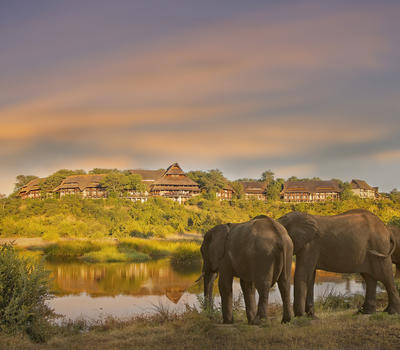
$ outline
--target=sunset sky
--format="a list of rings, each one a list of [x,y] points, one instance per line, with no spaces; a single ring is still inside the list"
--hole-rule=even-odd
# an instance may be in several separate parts
[[[384,191],[400,186],[400,1],[351,1],[159,0],[72,0],[0,1],[0,193],[11,193],[17,174],[45,176],[61,168],[90,170],[95,167],[159,169],[177,161],[186,170],[219,168],[231,180],[241,177],[259,177],[264,170],[271,169],[277,176],[286,178],[290,176],[351,179],[360,178]]]

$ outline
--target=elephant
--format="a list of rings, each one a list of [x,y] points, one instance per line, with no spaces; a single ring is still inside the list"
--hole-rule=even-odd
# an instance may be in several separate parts
[[[216,226],[206,233],[201,248],[203,262],[204,294],[206,305],[212,305],[213,286],[215,278],[219,274],[218,286],[221,298],[223,323],[233,323],[232,304],[232,289],[233,277],[239,277],[245,303],[247,320],[249,324],[258,324],[262,318],[266,318],[269,292],[270,289],[277,281],[283,304],[283,314],[282,323],[289,322],[291,318],[290,295],[290,278],[293,253],[293,244],[285,228],[276,221],[266,216],[258,216],[247,222],[222,224]],[[255,289],[259,295],[258,307],[256,306]]]
[[[361,209],[354,209],[335,216],[319,216],[293,211],[277,219],[287,230],[293,242],[296,259],[296,266],[294,280],[294,316],[301,316],[305,314],[314,317],[314,301],[313,290],[316,269],[339,273],[360,273],[366,283],[366,294],[363,306],[360,311],[367,314],[376,312],[376,289],[377,281],[381,281],[387,290],[389,303],[385,311],[392,313],[400,313],[400,299],[394,283],[391,256],[396,246],[390,231],[380,219],[371,212]]]
[[[396,247],[393,253],[392,254],[392,262],[396,265],[397,275],[398,277],[400,274],[400,228],[399,226],[391,225],[387,225],[390,230],[392,234],[392,236],[396,243]]]

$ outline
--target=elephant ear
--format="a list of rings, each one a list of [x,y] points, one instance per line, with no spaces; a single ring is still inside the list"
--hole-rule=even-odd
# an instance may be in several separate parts
[[[286,229],[293,242],[294,248],[294,254],[300,251],[307,243],[320,236],[319,226],[317,222],[313,216],[308,214],[294,211],[287,214],[278,219],[278,222],[283,225]]]
[[[216,226],[206,233],[204,239],[205,245],[204,252],[207,257],[207,262],[210,266],[209,267],[211,271],[215,272],[218,270],[220,262],[223,257],[225,253],[225,245],[226,239],[228,235],[229,229],[229,225],[225,224],[221,224]]]

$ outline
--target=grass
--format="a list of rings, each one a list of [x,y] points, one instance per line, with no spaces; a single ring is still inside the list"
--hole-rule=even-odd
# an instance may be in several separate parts
[[[104,246],[101,250],[89,252],[83,255],[81,259],[87,262],[127,262],[136,261],[134,262],[146,261],[150,259],[150,256],[144,253],[138,252],[132,249],[120,249],[116,246]]]
[[[172,261],[177,265],[186,264],[199,261],[201,257],[200,252],[200,243],[196,241],[174,241],[134,238],[128,238],[117,241],[76,240],[64,241],[58,241],[47,246],[29,247],[30,251],[42,251],[47,261],[68,261],[81,260],[92,263],[101,262],[139,262],[171,256]]]
[[[380,313],[371,316],[355,314],[355,309],[332,312],[320,312],[318,321],[305,318],[296,318],[290,324],[281,325],[281,307],[270,307],[269,319],[260,326],[248,326],[243,311],[236,315],[235,323],[231,325],[223,325],[216,319],[191,307],[188,307],[182,315],[161,308],[157,314],[152,316],[139,316],[129,320],[119,320],[112,318],[107,318],[101,321],[89,322],[82,321],[68,322],[55,328],[53,337],[46,344],[36,345],[26,338],[0,335],[0,348],[17,350],[56,349],[95,349],[102,348],[111,350],[138,349],[227,349],[271,349],[284,350],[317,349],[327,350],[338,349],[394,349],[400,347],[400,316]]]
[[[199,250],[199,245],[193,242],[185,242],[180,245],[176,247],[171,256],[171,261],[174,265],[185,264],[189,264],[194,263],[201,259],[200,248]]]

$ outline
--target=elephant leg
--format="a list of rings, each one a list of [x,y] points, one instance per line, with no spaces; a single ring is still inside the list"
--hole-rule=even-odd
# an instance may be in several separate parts
[[[396,287],[394,281],[392,266],[391,258],[387,258],[382,264],[382,273],[379,279],[384,285],[387,291],[388,295],[388,307],[384,310],[390,314],[400,313],[400,298]]]
[[[314,256],[309,253],[307,254],[308,249],[302,254],[298,254],[296,257],[296,266],[294,280],[294,312],[295,316],[303,316],[305,313],[307,295],[308,289],[313,288],[313,275],[315,271],[316,267],[317,260],[317,256]]]
[[[377,282],[373,277],[366,273],[361,273],[361,275],[364,279],[366,284],[366,291],[365,300],[363,305],[361,309],[361,313],[367,314],[371,314],[376,312],[376,290]]]
[[[395,266],[396,266],[395,278],[398,279],[400,278],[400,264],[396,264]]]
[[[307,289],[306,303],[305,310],[306,314],[311,317],[315,317],[314,310],[314,287],[316,272],[316,270],[315,269],[311,277],[308,282]]]
[[[225,273],[220,273],[218,284],[221,297],[222,312],[223,318],[223,323],[228,324],[233,323],[232,302],[232,291],[233,275]]]
[[[260,285],[256,284],[256,288],[258,292],[259,296],[259,299],[257,313],[254,323],[258,323],[258,321],[262,319],[267,317],[268,298],[269,296],[270,283],[264,283]]]
[[[289,266],[289,273],[285,272],[287,271],[282,271],[282,272],[278,280],[278,285],[282,300],[283,308],[283,312],[282,323],[285,323],[290,322],[291,318],[290,296],[290,270],[291,266]]]
[[[240,279],[240,284],[243,292],[246,310],[247,319],[249,324],[252,324],[254,320],[256,315],[256,311],[255,288],[253,282]]]

